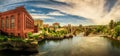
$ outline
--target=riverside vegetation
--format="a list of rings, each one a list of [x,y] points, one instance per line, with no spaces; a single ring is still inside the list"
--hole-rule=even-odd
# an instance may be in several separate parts
[[[111,39],[120,40],[120,21],[114,22],[112,19],[108,25],[94,25],[88,26],[83,29],[84,31],[84,35],[87,36],[92,35],[90,34],[97,35],[98,34],[99,36],[99,34],[103,36],[111,38]]]
[[[111,38],[111,39],[120,40],[120,21],[114,22],[112,19],[108,25],[94,25],[84,26],[80,25],[76,27],[72,28],[73,27],[68,28],[70,27],[64,28],[60,27],[60,26],[57,28],[49,29],[51,28],[42,28],[40,31],[40,33],[35,34],[31,32],[30,31],[27,35],[27,39],[26,37],[25,39],[13,36],[10,37],[5,35],[0,35],[0,50],[6,50],[21,51],[36,52],[38,52],[38,41],[40,41],[44,39],[53,39],[57,40],[67,38],[72,38],[73,36],[78,34],[82,32],[84,33],[84,36],[95,35],[100,35]],[[72,31],[73,30],[75,31]]]
[[[37,40],[33,39],[29,39],[29,38],[24,39],[16,37],[11,36],[13,37],[9,37],[5,35],[0,35],[0,51],[6,51],[4,50],[8,51],[7,50],[17,51],[21,51],[30,52],[35,53],[33,52],[38,52],[37,48],[38,50],[38,44]]]
[[[41,31],[41,32],[42,33],[34,34],[30,32],[29,31],[28,35],[30,38],[34,38],[39,40],[40,39],[59,39],[57,40],[67,38],[72,38],[74,34],[71,33],[69,29],[65,29],[65,28],[61,30],[59,30],[57,31],[56,29],[52,30],[49,28],[43,28]],[[58,29],[59,29],[59,28],[58,27]]]
[[[72,36],[74,35],[69,33],[71,32],[67,30],[69,29],[64,29],[57,31],[55,30],[57,29],[51,30],[49,29],[51,28],[43,28],[41,31],[43,32],[35,34],[31,32],[30,31],[27,35],[27,38],[22,38],[13,36],[9,36],[5,34],[1,34],[0,37],[0,49],[1,51],[5,50],[20,51],[34,52],[38,52],[38,42],[44,39],[58,39],[56,40],[61,39],[74,37]]]

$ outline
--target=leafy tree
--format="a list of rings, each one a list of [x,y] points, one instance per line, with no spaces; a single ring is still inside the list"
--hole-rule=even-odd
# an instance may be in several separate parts
[[[27,34],[29,38],[32,37],[32,32],[28,32]]]
[[[34,39],[38,39],[40,35],[34,35],[33,37]]]
[[[87,36],[92,32],[94,31],[90,28],[89,28],[85,31],[84,36]]]
[[[115,26],[120,25],[120,21],[117,21],[115,24]]]
[[[120,36],[120,25],[116,26],[114,30],[115,30],[114,37],[116,37]]]
[[[109,24],[109,28],[112,29],[115,27],[115,23],[112,19]]]

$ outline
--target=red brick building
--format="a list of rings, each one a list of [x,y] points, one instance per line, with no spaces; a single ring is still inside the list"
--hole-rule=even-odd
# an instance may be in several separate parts
[[[30,15],[29,14],[24,7],[25,6],[19,6],[21,7],[16,7],[15,9],[0,13],[0,30],[3,32],[8,34],[9,35],[19,36],[22,37],[26,37],[26,34],[29,32],[33,32],[34,30],[34,21]]]

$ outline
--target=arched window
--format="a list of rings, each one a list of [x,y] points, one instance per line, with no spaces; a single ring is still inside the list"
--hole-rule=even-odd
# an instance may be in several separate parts
[[[4,19],[2,17],[1,22],[2,28],[4,28]]]
[[[18,13],[18,27],[20,30],[20,13]]]
[[[0,18],[0,26],[2,29],[2,18]]]
[[[9,19],[10,18],[6,17],[6,28],[9,28]]]
[[[13,15],[11,17],[11,28],[14,28],[15,24],[14,26],[15,20],[15,19]]]

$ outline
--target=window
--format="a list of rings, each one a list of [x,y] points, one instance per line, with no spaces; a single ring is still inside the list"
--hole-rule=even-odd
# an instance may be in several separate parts
[[[20,30],[20,14],[18,14],[18,27]]]
[[[14,28],[15,24],[14,26],[15,21],[14,16],[11,16],[11,28]]]
[[[28,18],[26,16],[26,28],[30,28],[30,23],[28,22],[30,22]]]
[[[2,27],[2,19],[0,19],[0,27]]]
[[[9,28],[9,19],[10,18],[6,17],[6,28]]]
[[[2,25],[2,28],[4,28],[4,19],[3,18],[1,19],[2,23],[1,21]]]
[[[25,20],[26,28],[31,29],[32,29],[32,22],[27,16],[26,18],[26,22]]]

